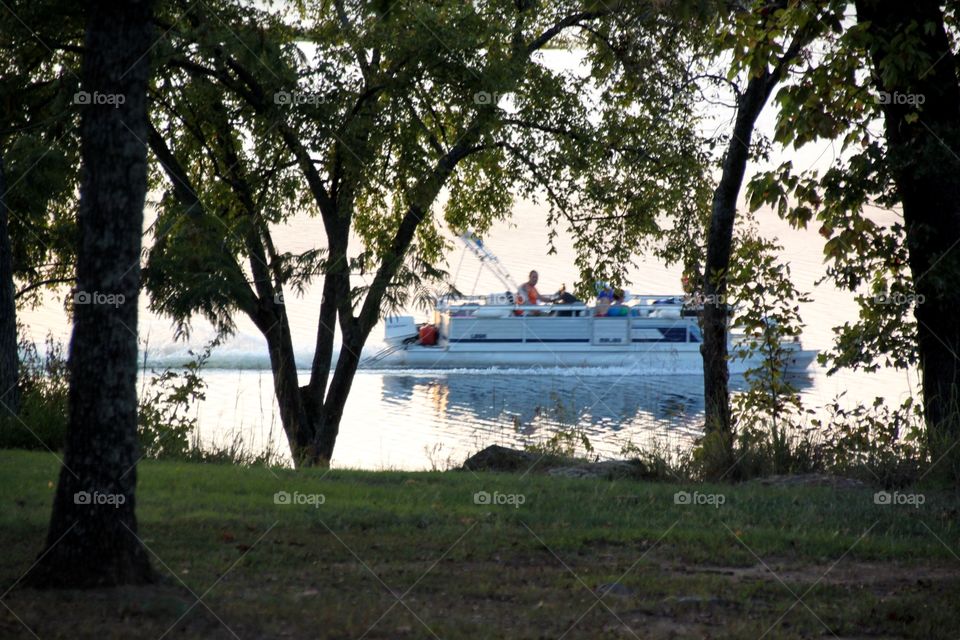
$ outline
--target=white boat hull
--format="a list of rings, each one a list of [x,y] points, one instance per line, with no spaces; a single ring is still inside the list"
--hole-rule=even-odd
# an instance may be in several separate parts
[[[376,359],[375,368],[447,369],[456,368],[522,368],[613,367],[660,374],[702,374],[701,335],[696,318],[641,309],[642,314],[620,317],[596,317],[585,313],[581,315],[518,315],[516,310],[501,307],[465,306],[446,309],[437,316],[437,344],[426,346],[413,336],[414,325],[411,318],[396,318],[388,322],[386,335],[390,352]],[[788,371],[797,372],[804,370],[816,359],[817,351],[803,350],[799,342],[784,345],[790,352]],[[763,358],[758,355],[745,359],[732,355],[729,364],[731,374],[741,374],[761,364]],[[530,313],[543,307],[517,307]]]
[[[457,368],[520,368],[541,367],[545,368],[590,367],[602,367],[629,368],[653,373],[668,374],[683,374],[702,373],[702,356],[697,345],[692,348],[654,348],[602,353],[593,351],[573,350],[514,349],[509,352],[494,352],[487,350],[451,350],[441,347],[427,347],[412,345],[405,349],[399,350],[377,364],[378,368],[440,369]],[[817,351],[798,350],[791,352],[788,371],[797,372],[807,369],[816,357]],[[732,358],[729,363],[730,374],[741,374],[760,363],[760,358],[748,359]]]

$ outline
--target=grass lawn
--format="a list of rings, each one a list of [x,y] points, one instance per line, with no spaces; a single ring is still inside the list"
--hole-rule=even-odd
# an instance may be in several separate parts
[[[561,638],[809,638],[960,638],[960,499],[954,494],[925,490],[922,505],[875,504],[873,490],[812,487],[696,486],[463,472],[430,473],[293,470],[146,462],[139,466],[138,510],[140,533],[162,580],[153,586],[94,591],[39,592],[17,587],[0,597],[0,638]],[[0,451],[0,578],[4,592],[26,572],[43,544],[59,461],[50,454]],[[688,491],[690,504],[676,504],[677,491]],[[487,492],[490,504],[477,504],[477,492]]]

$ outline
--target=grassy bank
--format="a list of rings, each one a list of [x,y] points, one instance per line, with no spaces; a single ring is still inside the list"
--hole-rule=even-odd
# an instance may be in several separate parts
[[[262,638],[471,638],[796,637],[956,637],[960,615],[960,499],[949,493],[923,492],[921,506],[904,494],[893,496],[891,505],[876,504],[873,490],[814,487],[695,486],[462,472],[428,473],[289,470],[159,462],[141,463],[138,502],[140,532],[162,580],[155,586],[104,591],[43,593],[16,588],[1,599],[0,638]],[[0,573],[4,591],[30,567],[45,534],[59,462],[48,453],[0,451]]]

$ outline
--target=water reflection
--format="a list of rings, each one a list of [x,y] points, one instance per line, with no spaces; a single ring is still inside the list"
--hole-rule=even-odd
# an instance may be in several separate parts
[[[704,407],[701,376],[651,375],[607,370],[475,371],[362,371],[356,378],[347,403],[334,459],[337,467],[373,469],[385,468],[420,469],[460,464],[469,455],[490,444],[519,447],[545,441],[562,428],[579,427],[599,455],[617,457],[628,442],[637,445],[660,444],[684,450],[701,433]],[[226,446],[241,436],[244,446],[254,452],[272,449],[289,463],[286,440],[281,427],[269,371],[206,371],[207,399],[198,409],[203,441]],[[792,379],[805,395],[811,394],[811,377]],[[730,382],[734,391],[746,388],[742,378],[736,377]],[[310,371],[301,371],[301,384],[307,384]],[[816,406],[816,397],[806,397],[809,406]]]
[[[701,376],[651,375],[632,373],[597,373],[592,371],[556,370],[552,372],[520,373],[470,372],[382,373],[381,400],[396,412],[428,409],[436,423],[443,424],[448,434],[455,437],[495,432],[502,435],[504,427],[512,427],[518,442],[546,429],[575,426],[584,430],[600,451],[612,452],[626,441],[647,440],[651,435],[668,434],[688,440],[698,435],[702,425],[704,406]],[[813,384],[811,376],[796,376],[790,380],[801,392]],[[742,376],[734,376],[730,385],[733,392],[744,390],[747,385]]]

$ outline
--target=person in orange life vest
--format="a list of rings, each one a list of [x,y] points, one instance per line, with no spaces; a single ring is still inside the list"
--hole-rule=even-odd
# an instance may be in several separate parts
[[[540,295],[536,288],[539,277],[537,270],[531,270],[528,281],[520,286],[518,291],[517,302],[521,305],[539,305]],[[530,315],[540,315],[536,312],[531,312]],[[524,313],[519,311],[517,315],[521,315]]]

